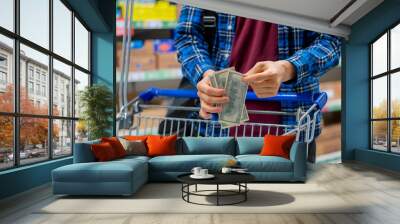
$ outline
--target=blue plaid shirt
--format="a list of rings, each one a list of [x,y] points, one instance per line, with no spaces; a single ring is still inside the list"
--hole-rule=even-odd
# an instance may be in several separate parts
[[[204,29],[202,25],[202,9],[187,6],[183,6],[181,12],[175,35],[175,44],[178,54],[178,59],[182,66],[183,75],[195,86],[202,77],[203,73],[209,69],[218,70],[229,67],[230,60],[229,60],[235,35],[236,17],[231,15],[219,13],[218,18],[217,30],[211,52],[208,49],[208,44],[204,37]],[[296,79],[287,83],[282,83],[279,92],[284,93],[309,94],[319,93],[319,77],[327,72],[327,70],[337,65],[339,61],[340,55],[341,42],[340,38],[334,36],[282,25],[278,25],[278,56],[279,60],[286,60],[292,63],[296,72]],[[295,112],[299,106],[305,112],[312,104],[301,102],[298,104],[282,102],[281,107],[282,111],[289,112]],[[296,124],[295,116],[286,116],[282,118],[282,123],[290,125]],[[320,132],[320,115],[317,119],[316,137]]]

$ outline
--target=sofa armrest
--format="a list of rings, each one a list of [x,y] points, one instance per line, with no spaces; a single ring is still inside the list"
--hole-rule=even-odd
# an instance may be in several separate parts
[[[99,140],[94,140],[96,141],[85,142],[79,143],[75,143],[74,148],[73,159],[73,163],[78,163],[95,162],[96,160],[91,150],[91,146],[92,144],[96,144],[100,142]]]
[[[306,179],[306,173],[307,165],[306,156],[307,148],[307,144],[303,142],[296,142],[298,141],[294,142],[291,148],[290,155],[290,159],[293,163],[294,169],[294,180],[297,181],[305,181]]]

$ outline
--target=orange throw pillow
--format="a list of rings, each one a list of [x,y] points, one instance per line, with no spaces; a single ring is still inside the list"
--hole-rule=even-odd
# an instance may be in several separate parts
[[[117,158],[117,157],[113,148],[111,144],[107,142],[103,142],[98,144],[93,144],[91,145],[91,149],[97,161],[101,162],[113,160]]]
[[[149,136],[127,136],[123,137],[127,140],[132,141],[137,141],[139,140],[145,142],[148,137]]]
[[[117,137],[103,137],[101,140],[101,142],[106,142],[110,143],[110,144],[114,150],[115,154],[118,157],[116,158],[121,158],[126,156],[126,151],[123,146],[120,142]]]
[[[295,135],[279,136],[269,135],[265,135],[264,138],[264,144],[262,149],[260,153],[260,155],[265,156],[278,156],[283,157],[289,159],[290,157],[290,149],[296,137]]]
[[[166,155],[175,155],[176,153],[176,143],[177,137],[178,136],[175,135],[171,136],[148,136],[147,138],[148,156],[152,157]]]

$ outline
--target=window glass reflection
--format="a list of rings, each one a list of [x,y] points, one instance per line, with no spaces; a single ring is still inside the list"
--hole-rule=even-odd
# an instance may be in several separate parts
[[[388,134],[387,129],[387,121],[375,121],[373,122],[372,123],[372,133],[373,149],[383,151],[387,151],[388,146],[387,145],[388,140],[387,139],[388,136],[386,135]]]
[[[31,41],[47,49],[49,45],[49,0],[20,0],[20,32],[22,36]]]
[[[49,158],[48,147],[48,119],[41,118],[22,117],[20,120],[20,153],[19,151],[20,159],[20,164],[26,164],[38,162],[43,160],[47,160]]]
[[[81,92],[88,86],[89,86],[89,75],[77,69],[75,69],[75,117],[77,117],[79,118],[81,114],[80,99]]]
[[[391,30],[391,69],[395,69],[400,67],[400,24]]]
[[[53,132],[52,136],[53,146],[53,157],[60,157],[70,155],[72,154],[72,121],[70,120],[53,120]]]
[[[385,76],[371,81],[373,82],[372,99],[373,109],[372,107],[373,112],[372,117],[375,118],[387,118],[387,77]]]
[[[13,121],[13,117],[9,116],[0,116],[0,166],[0,170],[8,168],[13,166],[14,162],[14,154],[13,150],[14,146],[13,143],[14,133],[13,128],[14,130]]]
[[[65,117],[72,117],[72,83],[71,66],[65,64],[59,61],[54,59],[53,62],[53,92],[52,90],[53,98],[53,115]]]
[[[72,12],[59,0],[53,0],[53,51],[71,61],[71,51],[72,41],[71,43],[72,35],[72,22],[71,20],[72,16]]]
[[[75,17],[75,63],[86,69],[89,69],[89,33],[79,20]]]
[[[14,77],[13,66],[14,62],[13,57],[13,40],[2,35],[0,35],[0,112],[14,112]]]
[[[0,26],[9,30],[12,31],[14,30],[13,25],[14,27],[13,19],[14,21],[14,8],[13,4],[14,0],[1,0],[0,13]]]
[[[22,44],[21,43],[20,60],[20,107],[21,113],[30,114],[37,114],[44,115],[48,114],[49,100],[48,88],[49,83],[48,56]]]
[[[372,50],[373,54],[372,59],[373,76],[380,74],[387,71],[387,34],[385,34],[376,41],[372,46]]]

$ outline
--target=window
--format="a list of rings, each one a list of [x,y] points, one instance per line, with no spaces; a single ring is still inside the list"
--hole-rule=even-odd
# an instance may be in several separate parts
[[[0,113],[3,112],[12,113],[14,110],[14,72],[12,68],[12,62],[14,47],[13,39],[9,38],[4,35],[0,34],[0,92]],[[0,22],[3,17],[1,17],[5,15],[0,15]],[[0,9],[0,14],[1,14],[3,9]],[[0,137],[1,140],[1,134]],[[1,165],[1,159],[0,162]]]
[[[0,70],[0,84],[5,86],[7,83],[7,76],[6,72]]]
[[[34,70],[32,66],[29,66],[28,75],[29,75],[29,79],[32,80],[34,79],[34,74],[33,70]]]
[[[72,152],[72,121],[70,120],[62,120],[56,119],[58,120],[53,120],[53,142],[54,148],[53,153],[53,157],[59,157],[67,155],[70,155]]]
[[[53,0],[53,30],[54,52],[59,55],[69,60],[71,60],[72,37],[71,32],[72,34],[72,25],[71,21],[72,17],[72,12],[59,0]]]
[[[47,49],[49,48],[49,13],[44,13],[49,11],[49,0],[34,0],[36,1],[28,0],[20,0],[20,32],[23,37]]]
[[[39,97],[40,93],[40,84],[36,84],[36,95],[38,95]]]
[[[75,73],[75,113],[75,117],[79,117],[81,112],[80,103],[80,94],[89,84],[89,74],[87,74],[78,70],[76,70]]]
[[[370,45],[371,57],[371,79],[370,77],[371,86],[371,149],[395,153],[400,153],[400,92],[397,87],[400,86],[400,24],[399,24],[386,32],[382,35]]]
[[[76,64],[77,64],[86,69],[89,69],[89,33],[85,27],[83,25],[76,17],[75,19],[75,60]]]
[[[48,120],[43,118],[22,117],[20,120],[20,135],[19,144],[20,142],[19,150],[20,162],[22,165],[45,160],[49,159],[49,155],[48,133]],[[36,104],[40,104],[39,100]],[[34,135],[31,133],[35,133]]]
[[[0,54],[0,68],[7,68],[7,56],[3,54]]]
[[[1,0],[0,15],[0,26],[11,31],[15,30],[14,29],[13,16],[14,18],[14,0]]]
[[[60,107],[64,105],[64,104],[60,104],[59,97],[60,97],[61,102],[64,103],[65,99],[63,98],[66,96],[68,97],[67,101],[71,101],[66,104],[68,105],[66,108],[65,113],[61,113],[63,117],[64,116],[72,117],[72,107],[71,109],[72,102],[72,90],[70,89],[65,89],[64,85],[67,83],[72,84],[72,70],[71,66],[65,64],[59,61],[54,59],[53,62],[54,67],[53,74],[53,80],[54,78],[53,85],[53,89],[54,93],[53,98],[53,114],[59,114],[61,109]]]
[[[7,73],[4,71],[0,69],[0,93],[3,93],[7,91]]]
[[[75,88],[75,117],[79,117],[81,113],[80,100],[80,94],[85,88],[85,87],[89,86],[89,74],[76,70],[75,73],[75,84],[74,82]],[[78,121],[76,124],[75,140],[76,142],[83,141],[87,140],[87,132],[86,125],[83,121]]]
[[[42,73],[41,78],[42,82],[44,82],[45,84],[46,80],[46,74],[44,73]]]
[[[14,126],[13,117],[11,116],[6,116],[0,115],[0,125],[1,123],[0,134],[1,137],[0,142],[0,169],[4,169],[13,167],[14,165],[14,140],[13,142],[14,136]]]
[[[37,67],[36,72],[36,80],[39,81],[40,81],[40,71]]]
[[[42,85],[42,91],[41,92],[42,96],[46,97],[46,86]]]
[[[33,94],[34,92],[34,85],[32,81],[29,81],[28,84],[28,92],[29,94]]]
[[[79,113],[74,113],[78,93],[82,86],[90,86],[90,32],[85,24],[78,18],[65,1],[59,0],[1,0],[0,15],[0,26],[5,29],[0,29],[0,166],[0,170],[12,168],[70,155],[73,151],[73,145],[77,135],[76,130],[84,130],[76,127],[79,119]],[[86,132],[79,132],[82,139],[86,139]],[[1,83],[6,83],[7,88],[1,89]],[[19,88],[15,88],[15,77],[18,82]],[[13,59],[19,57],[19,62]],[[14,20],[20,22],[14,24]],[[16,89],[20,92],[15,94]],[[17,112],[13,108],[18,108]],[[14,133],[14,129],[19,131]]]
[[[3,54],[0,54],[0,90],[1,92],[5,92],[6,91],[7,81],[7,56]]]

